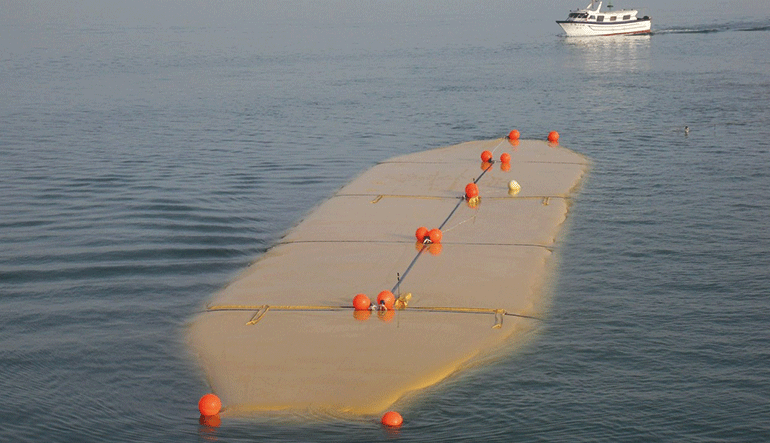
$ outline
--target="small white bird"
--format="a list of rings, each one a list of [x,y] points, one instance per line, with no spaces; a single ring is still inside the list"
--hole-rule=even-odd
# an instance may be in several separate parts
[[[690,130],[689,131],[689,126],[685,126],[684,131],[685,135],[688,135]]]

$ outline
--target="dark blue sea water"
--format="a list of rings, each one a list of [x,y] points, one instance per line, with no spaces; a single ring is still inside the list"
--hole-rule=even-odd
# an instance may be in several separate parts
[[[770,6],[765,2],[636,2],[654,21],[652,36],[579,40],[562,38],[554,21],[581,4],[518,5],[514,2],[311,1],[251,2],[52,2],[2,2],[0,25],[0,391],[0,441],[28,442],[145,441],[385,441],[754,442],[770,440],[770,62]],[[184,342],[184,326],[209,298],[336,189],[377,162],[394,156],[476,139],[500,137],[516,127],[524,138],[542,138],[557,129],[562,144],[589,157],[594,164],[573,204],[558,248],[551,311],[524,347],[493,364],[451,378],[400,409],[406,423],[397,433],[382,429],[375,417],[352,422],[324,417],[263,417],[246,420],[225,419],[217,429],[198,424],[197,399],[210,388]]]

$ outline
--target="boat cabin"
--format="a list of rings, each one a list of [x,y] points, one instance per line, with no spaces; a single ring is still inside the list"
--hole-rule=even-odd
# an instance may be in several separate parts
[[[626,9],[614,11],[602,11],[600,10],[602,2],[597,2],[593,1],[584,9],[579,9],[570,12],[567,19],[564,21],[575,22],[623,22],[639,20],[648,20],[650,17],[637,18],[637,10]],[[595,10],[590,8],[596,4]]]

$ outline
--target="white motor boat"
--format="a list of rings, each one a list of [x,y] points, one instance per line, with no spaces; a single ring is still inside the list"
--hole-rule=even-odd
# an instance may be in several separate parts
[[[651,32],[651,18],[647,16],[637,18],[638,10],[626,9],[612,11],[611,1],[608,7],[609,11],[601,11],[602,1],[593,0],[586,8],[575,10],[570,12],[567,19],[556,21],[569,36],[597,36],[627,34],[646,34]]]

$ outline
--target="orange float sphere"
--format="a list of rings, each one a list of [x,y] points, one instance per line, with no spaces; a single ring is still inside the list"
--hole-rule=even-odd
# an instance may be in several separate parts
[[[216,395],[210,393],[203,396],[199,401],[198,405],[200,413],[204,416],[213,416],[217,415],[220,411],[222,406],[221,401]]]
[[[392,310],[395,302],[395,297],[393,293],[386,290],[379,293],[377,297],[377,302],[378,306],[384,306],[388,310]]]
[[[429,231],[428,236],[431,242],[435,244],[441,242],[442,237],[442,233],[439,229],[435,228]]]
[[[510,131],[508,135],[508,139],[511,140],[518,140],[520,136],[520,134],[518,130],[514,129],[515,130]]]
[[[503,162],[500,167],[501,171],[506,172],[510,171],[511,167],[510,163],[508,162]]]
[[[439,243],[432,243],[428,248],[429,253],[432,255],[437,256],[441,254],[443,247],[443,245]]]
[[[428,233],[428,229],[425,227],[420,227],[415,231],[415,236],[418,242],[423,242]]]
[[[489,162],[492,158],[493,157],[491,152],[487,150],[486,150],[481,153],[481,158],[482,162]]]
[[[364,294],[357,294],[353,299],[353,306],[356,311],[361,311],[370,309],[371,302],[369,298]]]
[[[470,199],[478,196],[479,195],[478,186],[474,183],[470,183],[466,185],[465,190],[465,194],[467,199]]]
[[[504,154],[501,154],[500,161],[503,163],[508,163],[511,161],[511,157],[510,154],[506,153],[502,153]]]
[[[559,138],[559,133],[556,131],[551,131],[548,135],[548,141],[554,143],[558,142]]]
[[[401,415],[397,412],[393,411],[387,411],[382,417],[381,421],[383,425],[393,427],[399,427],[403,424],[403,419]]]

